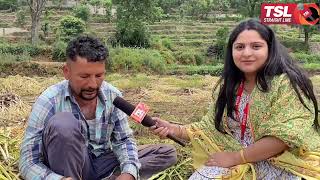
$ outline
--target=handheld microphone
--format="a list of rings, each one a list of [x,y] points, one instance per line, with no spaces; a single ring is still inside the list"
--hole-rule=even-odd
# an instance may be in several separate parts
[[[135,106],[134,106],[122,98],[118,96],[113,101],[114,106],[121,110],[122,111],[129,116],[131,116],[135,109]],[[156,123],[156,121],[151,118],[151,117],[146,114],[145,115],[141,122],[142,125],[148,127],[154,126]],[[181,146],[185,146],[185,143],[181,141],[181,140],[174,136],[170,134],[168,134],[167,137],[172,140],[181,145]]]
[[[309,8],[305,8],[303,4],[301,3],[299,4],[298,5],[298,9],[300,13],[305,19],[309,18],[313,21],[315,20],[312,16],[312,12]]]

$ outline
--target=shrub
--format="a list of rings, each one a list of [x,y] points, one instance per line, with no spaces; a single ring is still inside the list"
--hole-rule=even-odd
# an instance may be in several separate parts
[[[207,50],[207,55],[213,57],[217,58],[218,59],[223,59],[226,49],[227,41],[229,32],[229,28],[227,27],[222,27],[217,30],[216,35],[217,40],[215,44],[216,45],[210,46]]]
[[[320,42],[320,34],[313,34],[310,39],[311,42]]]
[[[115,37],[118,45],[126,47],[139,47],[146,48],[150,47],[150,34],[147,27],[144,23],[140,22],[137,22],[137,24],[131,22],[131,27],[130,25],[126,25],[124,26],[118,25],[117,28]]]
[[[89,22],[88,21],[90,18],[90,10],[88,6],[84,4],[82,4],[77,6],[76,6],[73,11],[73,15],[78,18],[79,18],[85,22]]]
[[[103,15],[96,15],[91,17],[91,21],[89,22],[100,23],[108,23],[112,20],[111,19]]]
[[[10,9],[14,11],[15,10],[17,9],[18,4],[18,0],[0,0],[0,10],[6,10]]]
[[[173,43],[171,39],[169,38],[165,38],[161,40],[162,45],[166,48],[170,50],[174,49],[173,48]]]
[[[16,55],[20,55],[26,52],[31,56],[43,55],[49,53],[50,49],[46,46],[39,46],[28,44],[22,44],[16,43],[18,44],[11,44],[4,43],[0,44],[0,53],[6,53]]]
[[[59,22],[58,28],[57,31],[57,37],[58,37],[63,41],[68,42],[73,38],[85,32],[86,28],[84,21],[76,17],[70,16],[64,16]]]
[[[152,49],[163,50],[164,48],[161,41],[160,37],[156,36],[154,38],[153,36],[150,42],[150,45]]]
[[[176,61],[176,59],[172,52],[173,51],[169,51],[165,50],[166,51],[160,51],[160,52],[162,56],[166,62],[166,64],[174,64]]]
[[[127,71],[134,72],[151,71],[159,73],[164,73],[166,68],[165,64],[166,64],[164,59],[158,51],[154,50],[141,49],[119,48],[120,47],[111,50],[111,63],[106,63],[112,66],[110,69],[114,71]]]
[[[195,50],[189,49],[188,50],[184,50],[176,53],[175,54],[176,59],[179,64],[188,65],[197,65],[202,64],[206,61],[205,60],[204,56],[200,53],[193,51]]]
[[[20,9],[20,10],[16,12],[16,24],[20,27],[24,27],[26,24],[26,10]]]
[[[25,52],[19,55],[12,54],[6,53],[0,53],[0,63],[11,63],[15,62],[30,61],[31,59],[31,57],[28,52]]]
[[[292,50],[290,51],[297,52],[308,52],[309,50],[309,45],[306,44],[302,41],[304,40],[291,39],[293,40],[289,39],[285,39],[287,40],[280,40],[283,45],[288,48]]]
[[[205,63],[205,57],[203,55],[199,54],[195,54],[194,57],[195,55],[196,65],[201,65]]]
[[[63,41],[57,41],[53,46],[52,59],[56,61],[65,61],[66,59],[66,53],[67,43]]]
[[[320,63],[320,55],[311,54],[299,53],[293,53],[292,55],[294,59],[301,63]]]

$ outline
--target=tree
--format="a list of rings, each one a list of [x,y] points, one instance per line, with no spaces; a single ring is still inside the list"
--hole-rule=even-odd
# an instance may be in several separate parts
[[[84,21],[79,18],[72,16],[64,16],[59,22],[58,28],[57,31],[57,37],[61,40],[65,42],[68,42],[73,38],[85,32],[86,30],[86,26]]]
[[[150,43],[150,38],[146,23],[151,23],[159,19],[162,15],[162,9],[157,6],[156,0],[116,0],[112,2],[116,5],[117,9],[116,35],[116,40],[120,45],[130,47],[149,47]]]
[[[50,28],[50,21],[49,19],[51,18],[52,12],[48,10],[46,10],[44,14],[43,25],[42,23],[41,30],[42,30],[44,34],[44,38],[47,38],[49,34]]]
[[[52,0],[52,3],[60,9],[61,9],[62,6],[64,2],[64,0]]]
[[[105,10],[106,17],[110,22],[112,15],[112,0],[102,0],[102,6],[103,6]]]
[[[0,0],[0,10],[6,10],[11,9],[13,11],[17,9],[18,5],[18,1],[16,0]]]
[[[226,0],[188,0],[190,1],[185,1],[185,2],[181,7],[183,11],[186,15],[190,15],[197,18],[203,19],[208,17],[209,13],[211,13],[211,12],[223,9],[227,9],[230,7],[230,3]]]
[[[77,5],[73,10],[73,14],[74,16],[79,18],[83,20],[84,22],[88,22],[88,21],[90,18],[90,8],[85,4],[80,4],[82,5]]]
[[[97,14],[98,8],[101,6],[102,2],[101,0],[90,0],[89,3],[91,5],[95,8],[94,9],[95,14]]]
[[[159,0],[158,2],[158,6],[160,6],[163,10],[165,14],[172,13],[173,11],[173,9],[177,9],[181,4],[182,3],[178,0]]]
[[[33,44],[37,44],[38,42],[39,36],[40,18],[42,14],[42,12],[44,8],[47,1],[48,0],[27,0],[28,5],[30,9],[31,15],[31,22],[32,20],[31,27],[31,43]]]
[[[231,7],[235,8],[237,9],[239,14],[243,15],[245,17],[259,17],[260,13],[261,2],[262,3],[266,1],[260,0],[230,0]]]
[[[304,41],[305,45],[308,45],[309,44],[309,40],[312,34],[313,34],[318,31],[319,31],[318,28],[320,28],[315,25],[311,26],[313,25],[302,25],[302,26],[304,33]]]

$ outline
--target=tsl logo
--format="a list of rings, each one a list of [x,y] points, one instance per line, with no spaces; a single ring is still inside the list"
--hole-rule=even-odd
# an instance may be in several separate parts
[[[262,3],[261,8],[261,13],[260,17],[261,23],[268,24],[293,24],[310,25],[314,25],[319,24],[320,19],[319,14],[320,16],[320,11],[319,4],[315,3],[309,3],[305,4],[301,3],[300,4],[288,3]]]

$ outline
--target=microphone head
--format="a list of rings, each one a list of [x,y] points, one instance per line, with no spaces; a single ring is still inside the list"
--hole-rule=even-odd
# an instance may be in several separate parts
[[[131,115],[135,108],[132,104],[128,103],[127,101],[120,97],[118,95],[113,101],[114,106],[116,107],[125,113],[129,116]]]

